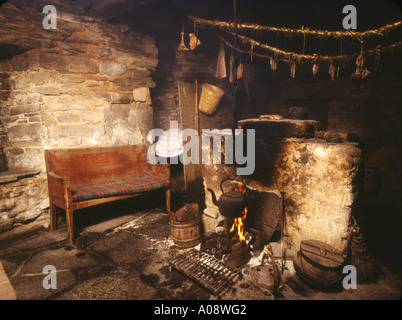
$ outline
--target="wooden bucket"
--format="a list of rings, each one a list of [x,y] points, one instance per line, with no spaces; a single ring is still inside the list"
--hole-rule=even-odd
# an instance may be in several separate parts
[[[178,222],[168,221],[171,228],[171,234],[173,239],[176,246],[183,249],[193,247],[199,244],[201,240],[202,230],[201,221],[201,217],[195,220],[187,222]]]
[[[294,263],[295,270],[299,277],[312,286],[318,289],[326,289],[335,288],[339,285],[343,275],[342,272],[342,267],[346,257],[329,245],[320,241],[314,240],[304,240],[301,244]]]

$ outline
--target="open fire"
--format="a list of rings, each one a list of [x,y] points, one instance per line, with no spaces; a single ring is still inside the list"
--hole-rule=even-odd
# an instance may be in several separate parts
[[[232,232],[236,230],[237,232],[235,236],[235,237],[237,236],[240,242],[245,240],[244,233],[244,222],[246,218],[247,214],[247,208],[246,206],[243,212],[243,216],[238,218],[234,218],[234,221],[232,226],[229,232],[231,233]]]
[[[246,220],[248,213],[248,208],[245,200],[240,208],[241,215],[236,217],[226,216],[224,222],[222,230],[218,231],[219,229],[213,230],[203,235],[201,239],[201,251],[213,255],[216,259],[221,259],[228,265],[232,267],[239,267],[249,261],[252,256],[251,252],[257,254],[262,250],[264,238],[262,232],[246,226]],[[238,184],[234,186],[232,194],[240,194],[245,197],[247,193],[247,188],[245,184],[238,180]],[[236,195],[236,199],[240,198]]]
[[[244,222],[246,219],[248,210],[246,205],[243,211],[243,215],[241,217],[235,218],[232,226],[229,232],[230,233],[234,232],[234,231],[238,232],[234,235],[240,240],[238,241],[244,241],[246,240],[244,234]],[[242,183],[238,183],[237,186],[238,191],[242,193],[243,195],[245,194],[247,190]]]

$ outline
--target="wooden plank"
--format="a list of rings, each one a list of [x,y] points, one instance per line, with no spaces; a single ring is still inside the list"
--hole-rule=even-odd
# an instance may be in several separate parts
[[[144,147],[145,146],[136,145],[132,146],[120,146],[108,147],[86,148],[58,149],[53,149],[45,150],[45,154],[49,165],[49,169],[54,170],[62,168],[69,168],[86,167],[91,164],[95,166],[100,165],[114,164],[118,163],[144,161],[146,160],[146,151]]]
[[[80,201],[76,202],[73,202],[73,210],[87,207],[106,203],[124,199],[142,195],[140,192],[139,194],[137,194],[123,195],[110,197],[93,199]]]
[[[71,186],[87,184],[120,179],[130,177],[137,177],[144,173],[146,162],[146,150],[144,146],[134,145],[136,146],[126,146],[68,149],[57,149],[45,150],[45,154],[47,171],[56,173],[57,175],[70,178]]]
[[[302,254],[306,258],[320,265],[325,267],[336,268],[341,266],[345,259],[344,255],[328,244],[317,240],[304,240],[300,245],[300,250]]]
[[[6,273],[0,260],[0,300],[16,300],[17,298],[16,292],[12,286]]]
[[[70,178],[71,186],[76,186],[95,183],[100,182],[108,181],[117,180],[125,178],[129,178],[138,177],[144,173],[146,164],[145,162],[134,162],[129,163],[123,163],[118,164],[98,166],[89,166],[85,168],[69,169],[55,170],[54,173],[60,176],[66,177]]]
[[[197,108],[195,100],[196,100],[196,92],[198,95],[198,87],[196,88],[195,83],[181,82],[178,88],[179,92],[179,106],[181,115],[182,129],[193,129],[199,131],[194,120],[197,119],[197,125],[199,120],[197,118],[196,111]],[[196,192],[203,189],[202,184],[203,179],[201,165],[197,164],[190,163],[183,166],[183,171],[186,191],[191,192]],[[185,141],[184,144],[187,142],[189,141]],[[191,155],[189,151],[189,156]]]

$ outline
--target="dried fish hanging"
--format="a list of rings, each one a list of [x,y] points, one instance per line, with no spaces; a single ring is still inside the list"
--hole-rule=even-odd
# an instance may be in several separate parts
[[[313,69],[313,74],[314,78],[318,73],[319,69],[319,67],[318,63],[314,63],[313,66],[312,71]]]
[[[254,46],[258,46],[258,47],[270,52],[269,54],[263,54],[259,52],[253,52],[253,56],[261,58],[270,59],[273,55],[277,61],[278,60],[288,62],[292,60],[297,59],[298,63],[312,63],[316,62],[318,57],[320,62],[328,62],[332,61],[343,62],[349,61],[359,55],[355,53],[330,56],[326,55],[310,54],[299,54],[282,50],[259,42],[247,37],[238,34],[238,38],[244,43],[249,43],[253,42]],[[382,48],[382,52],[390,52],[394,51],[399,48],[402,48],[402,41],[389,45]],[[226,44],[230,48],[234,49],[234,46],[222,36],[219,34],[217,34],[218,38]],[[373,49],[365,52],[365,56],[371,56],[377,53],[377,49]],[[249,54],[249,50],[237,48],[237,52],[247,54]],[[231,36],[235,34],[228,32]]]
[[[334,80],[335,78],[335,66],[333,61],[331,61],[329,65],[329,70],[328,72],[331,77],[331,80]]]
[[[224,43],[221,43],[220,46],[218,56],[216,71],[215,77],[219,79],[226,78],[227,75],[226,70],[225,54],[225,50]]]
[[[276,71],[277,69],[277,60],[273,57],[271,57],[269,58],[270,62],[270,67],[272,71]]]
[[[234,73],[235,59],[234,54],[235,53],[231,52],[230,57],[230,69],[229,82],[232,83],[233,83],[234,79]],[[244,69],[244,65],[241,61],[241,56],[239,56],[239,65],[238,63],[236,74],[237,72],[237,80],[241,79],[243,77]]]
[[[377,48],[374,58],[374,70],[377,71],[381,71],[381,61],[382,45],[378,45]]]
[[[177,50],[180,51],[189,51],[190,49],[185,45],[184,36],[184,23],[183,21],[183,26],[181,34],[181,41],[179,45]]]
[[[363,51],[363,41],[361,41],[361,50],[360,54],[357,58],[355,64],[356,64],[356,68],[355,72],[351,75],[351,80],[355,85],[356,89],[358,90],[360,89],[361,81],[364,78],[368,76],[371,72],[366,68],[364,64],[365,62]]]
[[[283,27],[273,27],[254,24],[239,23],[236,27],[242,30],[246,30],[261,31],[281,33],[292,35],[300,35],[304,36],[306,35],[322,38],[326,38],[341,39],[345,38],[360,39],[366,39],[375,36],[384,35],[395,30],[402,25],[402,21],[398,21],[392,24],[388,24],[374,30],[369,30],[362,32],[348,30],[344,31],[313,30],[311,30],[303,26],[301,29],[294,29]],[[218,28],[222,30],[232,30],[235,24],[234,22],[228,22],[213,20],[215,21],[195,17],[193,16],[188,16],[191,20],[202,26],[209,26]]]
[[[244,68],[244,64],[240,62],[240,63],[237,69],[237,79],[241,79],[243,76]],[[240,60],[241,62],[241,57]]]
[[[202,26],[208,25],[234,36],[235,40],[234,46],[219,34],[216,34],[222,42],[232,48],[233,48],[237,58],[239,53],[250,55],[251,63],[255,57],[269,59],[271,70],[276,71],[278,60],[290,63],[290,76],[295,79],[296,69],[296,63],[304,64],[309,63],[314,64],[312,69],[314,77],[318,74],[319,68],[319,63],[328,63],[329,67],[328,72],[333,80],[339,77],[341,66],[358,56],[358,53],[347,54],[343,54],[343,39],[349,37],[361,41],[374,35],[382,35],[394,30],[402,25],[402,21],[373,30],[363,32],[315,30],[310,30],[304,26],[300,29],[278,28],[254,25],[238,24],[235,11],[235,21],[231,23],[219,21],[214,21],[192,17],[190,19]],[[279,31],[284,34],[285,48],[289,39],[296,35],[303,35],[303,45],[301,54],[280,49],[258,41],[244,35],[238,34],[238,29],[251,29],[261,31],[267,31],[276,32],[277,39]],[[340,54],[333,56],[313,54],[305,54],[307,36],[315,35],[322,39],[331,38],[340,40],[341,48]],[[381,65],[379,61],[381,53],[393,51],[402,47],[402,40],[390,45],[370,50],[365,52],[365,57],[374,56],[377,66]],[[363,68],[360,72],[352,75],[352,82],[367,76],[371,73],[367,68]],[[239,39],[243,44],[250,43],[250,49],[240,49],[238,45]],[[271,52],[268,54],[263,54],[253,49],[256,47]],[[236,76],[231,75],[231,83],[237,87]]]
[[[292,78],[295,78],[296,70],[296,62],[292,61],[294,62],[291,62],[290,74]]]

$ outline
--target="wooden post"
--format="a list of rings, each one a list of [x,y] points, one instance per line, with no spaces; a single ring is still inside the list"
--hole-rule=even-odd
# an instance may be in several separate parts
[[[64,193],[65,209],[66,218],[68,233],[68,241],[69,245],[74,246],[74,233],[73,214],[73,205],[72,200],[69,194],[71,194],[71,190],[70,181],[68,180],[63,180]]]
[[[199,129],[200,131],[199,124],[199,113],[198,96],[198,82],[199,81],[195,80],[195,131],[196,129],[198,136],[199,134]]]
[[[168,215],[171,210],[171,193],[170,186],[166,191],[166,207],[167,213]]]
[[[52,203],[51,196],[50,199],[50,229],[51,231],[55,231],[57,228],[57,210],[56,206]]]
[[[179,105],[181,125],[181,130],[183,127],[183,114],[182,97],[181,93],[182,89],[182,81],[180,81],[178,82],[179,100]],[[183,164],[183,169],[184,187],[186,193],[187,191],[187,178],[186,169],[186,165]]]

